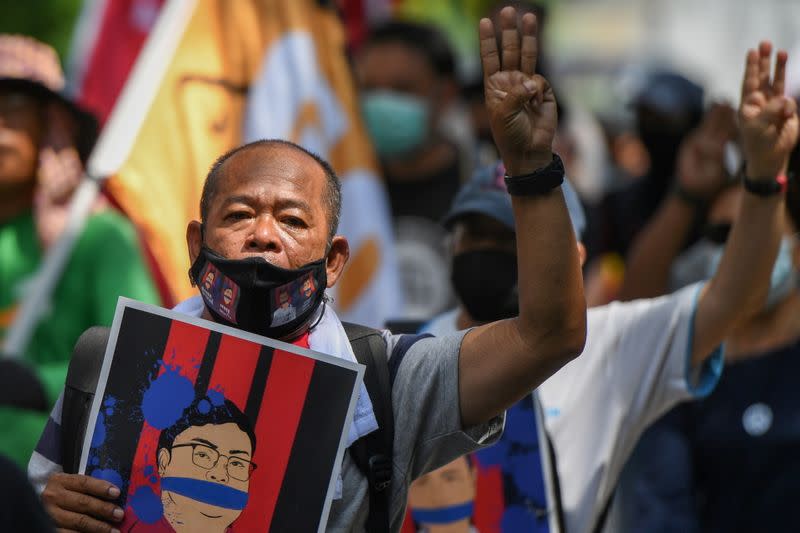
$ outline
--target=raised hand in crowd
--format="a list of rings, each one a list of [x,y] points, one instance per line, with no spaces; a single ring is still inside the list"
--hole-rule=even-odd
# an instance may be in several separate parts
[[[682,144],[678,154],[676,184],[683,193],[702,202],[708,202],[732,177],[727,170],[725,164],[725,147],[727,142],[735,140],[737,133],[735,110],[728,103],[715,103],[705,114],[701,123]]]
[[[790,154],[798,139],[798,122],[796,101],[785,94],[786,65],[788,57],[786,51],[778,51],[773,80],[770,79],[770,71],[772,47],[770,42],[762,42],[757,50],[748,51],[742,89],[742,97],[738,114],[742,143],[746,164],[745,174],[749,180],[772,182],[778,174],[785,172]]]
[[[467,426],[488,420],[532,390],[559,368],[581,352],[585,341],[586,311],[577,244],[559,182],[546,184],[543,190],[512,193],[512,202],[517,233],[519,298],[519,314],[517,318],[488,324],[472,330],[463,340],[459,362],[459,385],[462,422]],[[494,139],[512,184],[527,180],[541,184],[537,171],[547,168],[556,170],[550,174],[563,176],[552,153],[552,145],[557,125],[556,101],[550,85],[544,77],[535,74],[537,58],[537,24],[534,14],[525,14],[519,24],[516,10],[507,6],[499,13],[500,51],[493,22],[485,18],[480,21],[479,32],[486,104]]]
[[[547,165],[552,160],[552,146],[558,122],[555,96],[549,82],[535,72],[538,55],[537,26],[536,17],[530,13],[523,16],[521,42],[517,26],[516,13],[513,8],[504,8],[500,14],[502,57],[498,52],[494,27],[489,19],[483,19],[480,23],[481,54],[483,64],[485,100],[494,139],[509,175],[519,175]]]
[[[677,159],[674,194],[669,196],[652,219],[635,240],[627,257],[625,273],[619,295],[621,301],[659,296],[676,287],[670,287],[670,270],[674,260],[684,247],[697,218],[732,178],[725,166],[725,144],[737,137],[736,117],[734,109],[726,103],[715,103],[705,114],[701,123],[681,145]]]
[[[778,52],[773,77],[770,72],[772,51],[771,43],[762,42],[757,50],[748,51],[738,115],[741,143],[746,163],[742,180],[744,189],[736,218],[726,242],[723,255],[699,298],[693,356],[701,357],[739,325],[763,309],[769,289],[771,273],[785,225],[785,205],[783,193],[786,189],[785,171],[789,156],[798,139],[798,121],[795,102],[784,94],[787,53]],[[696,206],[678,193],[667,200],[634,245],[628,267],[628,296],[641,297],[647,284],[642,281],[649,276],[658,275],[664,285],[670,265],[681,247],[695,213]],[[656,288],[665,293],[663,286]]]

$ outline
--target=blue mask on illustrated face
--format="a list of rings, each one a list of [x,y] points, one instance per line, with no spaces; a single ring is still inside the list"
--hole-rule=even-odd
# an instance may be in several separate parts
[[[792,293],[798,286],[798,275],[793,263],[794,241],[791,237],[783,237],[771,274],[769,291],[764,309],[769,310],[779,303]],[[708,278],[712,277],[717,270],[721,260],[724,251],[724,247],[720,246],[708,264]]]
[[[421,146],[428,136],[429,107],[426,101],[418,97],[394,91],[371,91],[365,93],[361,99],[362,114],[368,131],[378,155],[382,157],[388,157],[406,154]]]
[[[434,508],[411,508],[412,519],[418,524],[427,525],[441,525],[454,523],[462,520],[471,518],[474,510],[473,501],[469,501],[464,503],[446,507]]]

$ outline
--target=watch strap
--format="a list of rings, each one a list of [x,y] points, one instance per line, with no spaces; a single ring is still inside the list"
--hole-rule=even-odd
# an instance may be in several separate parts
[[[563,183],[565,176],[565,171],[562,160],[558,155],[554,153],[552,161],[547,165],[528,174],[513,176],[505,175],[505,181],[507,189],[510,195],[515,196],[534,196],[546,194],[559,186]]]

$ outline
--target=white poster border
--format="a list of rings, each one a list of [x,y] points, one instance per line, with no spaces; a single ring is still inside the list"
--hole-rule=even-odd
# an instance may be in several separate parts
[[[359,392],[361,388],[366,366],[340,358],[234,328],[221,324],[124,297],[119,297],[110,331],[102,366],[92,404],[84,437],[80,463],[79,473],[85,474],[94,430],[102,404],[124,313],[126,309],[138,310],[211,330],[216,332],[280,350],[311,358],[315,360],[345,368],[357,373],[339,443],[335,461],[328,487],[318,530],[321,533],[325,531],[337,481],[339,477],[349,429],[352,423]]]

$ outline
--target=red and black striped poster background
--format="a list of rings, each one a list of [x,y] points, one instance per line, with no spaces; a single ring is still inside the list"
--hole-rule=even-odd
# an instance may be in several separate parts
[[[163,521],[154,524],[153,509],[137,509],[130,499],[142,489],[160,497],[156,447],[161,432],[148,422],[145,393],[166,371],[191,384],[195,397],[203,397],[210,391],[220,392],[246,415],[256,435],[256,448],[252,459],[258,466],[250,477],[247,505],[228,531],[237,532],[274,531],[317,531],[327,499],[333,496],[330,483],[351,406],[359,381],[356,365],[329,359],[322,360],[161,315],[162,310],[142,305],[118,307],[117,313],[123,312],[104,390],[102,380],[97,390],[104,393],[94,401],[91,421],[100,412],[94,427],[95,435],[85,461],[87,474],[121,482],[122,498],[126,513],[122,531],[165,531]],[[163,412],[169,412],[171,398],[164,399]],[[308,347],[307,336],[296,343],[299,347]]]

